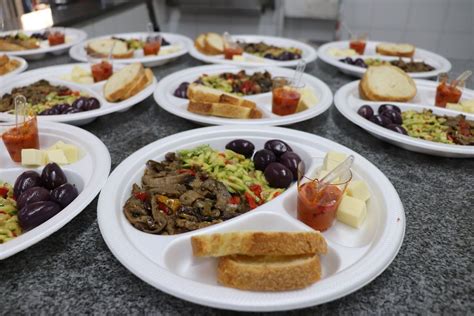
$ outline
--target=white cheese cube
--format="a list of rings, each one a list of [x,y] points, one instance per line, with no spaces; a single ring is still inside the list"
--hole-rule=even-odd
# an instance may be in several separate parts
[[[62,149],[62,147],[65,143],[62,141],[57,141],[57,142],[48,148],[47,151],[52,150],[58,149]]]
[[[344,195],[340,203],[336,214],[336,218],[343,223],[358,229],[363,222],[366,216],[367,211],[365,202],[361,200],[351,197],[347,195]]]
[[[464,100],[460,102],[463,106],[474,106],[474,99],[470,100]]]
[[[76,162],[79,158],[79,151],[77,147],[73,145],[69,144],[64,144],[61,149],[66,157],[69,164]]]
[[[51,150],[48,150],[47,153],[47,158],[48,162],[54,162],[61,165],[68,164],[68,161],[62,149],[55,149]]]
[[[451,103],[447,103],[446,106],[447,110],[448,109],[459,111],[464,111],[464,109],[462,105],[460,104]]]
[[[243,62],[245,61],[245,57],[242,55],[233,55],[232,58],[233,61]]]
[[[326,155],[324,161],[323,169],[327,170],[331,170],[333,169],[347,158],[347,154],[333,151],[329,151]]]
[[[46,154],[43,150],[33,149],[22,149],[21,154],[21,163],[22,165],[33,166],[40,166],[46,164]]]
[[[368,188],[365,182],[360,180],[354,180],[349,183],[349,184],[347,188],[347,194],[352,197],[356,198],[365,202],[366,201],[370,198],[370,193]]]
[[[308,87],[305,87],[299,91],[301,95],[297,108],[296,112],[300,112],[315,106],[318,102],[318,99],[315,94],[312,88]]]

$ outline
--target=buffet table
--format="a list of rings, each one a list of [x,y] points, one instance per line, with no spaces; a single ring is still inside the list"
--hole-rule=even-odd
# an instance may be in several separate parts
[[[472,308],[472,285],[474,281],[472,272],[473,242],[472,228],[474,197],[474,183],[469,176],[474,174],[474,160],[441,158],[411,152],[378,140],[347,120],[333,107],[316,118],[288,127],[322,136],[348,147],[363,155],[379,168],[393,183],[405,207],[406,219],[406,232],[403,245],[393,263],[375,280],[357,292],[335,301],[300,311],[309,314],[373,313],[378,314],[411,313],[465,313]],[[97,197],[87,208],[62,229],[35,245],[7,259],[0,262],[1,314],[41,312],[49,314],[58,313],[101,313],[219,314],[219,310],[189,303],[159,291],[139,279],[118,262],[104,243],[97,222]],[[83,128],[97,135],[109,149],[112,159],[112,170],[129,155],[149,143],[169,135],[196,128],[200,126],[170,114],[156,105],[151,97],[129,110],[101,117]],[[326,82],[334,93],[343,85],[355,79],[339,72],[334,68],[318,61],[308,65],[306,71]],[[153,69],[158,80],[173,72],[202,64],[188,56],[184,56],[173,62]],[[74,62],[68,55],[29,62],[29,69]],[[466,69],[474,69],[474,61],[451,60],[454,72],[459,73]]]

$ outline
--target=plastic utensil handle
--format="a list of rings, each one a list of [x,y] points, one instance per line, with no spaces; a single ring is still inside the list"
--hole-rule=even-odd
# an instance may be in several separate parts
[[[297,65],[294,76],[292,80],[292,85],[296,87],[298,86],[300,82],[306,66],[306,62],[304,60],[300,60]]]
[[[322,186],[321,188],[324,187],[332,182],[337,178],[338,178],[341,173],[348,170],[352,165],[354,160],[354,156],[353,155],[349,155],[345,160],[338,165],[326,175],[319,181]]]
[[[466,70],[453,81],[452,86],[456,86],[461,83],[465,81],[472,75],[472,71],[468,70]]]

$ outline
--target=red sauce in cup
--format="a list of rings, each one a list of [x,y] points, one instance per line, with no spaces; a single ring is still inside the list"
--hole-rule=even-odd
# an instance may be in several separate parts
[[[6,132],[2,135],[2,139],[9,153],[12,160],[16,162],[21,162],[21,153],[22,149],[39,149],[39,138],[36,117],[16,127],[14,127]]]
[[[342,197],[343,192],[336,185],[328,185],[322,190],[318,190],[318,185],[317,181],[303,183],[298,189],[297,208],[297,218],[315,230],[324,231],[331,227],[336,216],[337,209]]]
[[[159,41],[150,41],[145,43],[143,49],[144,55],[156,55],[158,54],[161,47],[161,42]]]
[[[224,50],[224,55],[225,59],[232,60],[234,55],[241,55],[243,54],[243,50],[240,46],[236,46],[234,47],[225,47]]]
[[[95,82],[99,82],[105,80],[107,80],[113,73],[113,65],[106,61],[102,61],[101,63],[95,64],[91,66],[91,70],[94,81]]]
[[[445,82],[441,82],[438,86],[436,92],[435,105],[439,107],[446,107],[447,102],[448,103],[458,103],[461,97],[462,93],[462,91],[457,88],[450,85]]]
[[[49,32],[48,39],[49,45],[52,46],[63,44],[65,43],[65,34],[60,32],[51,32],[50,34]]]
[[[301,96],[299,92],[293,89],[290,89],[286,87],[281,87],[272,89],[272,112],[275,114],[284,116],[285,115],[289,115],[295,113]]]
[[[355,50],[358,54],[363,55],[365,50],[366,44],[366,42],[365,41],[357,40],[353,40],[355,41],[350,41],[350,48]]]

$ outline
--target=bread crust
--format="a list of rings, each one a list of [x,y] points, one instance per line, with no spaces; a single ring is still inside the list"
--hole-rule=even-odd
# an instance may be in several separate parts
[[[223,54],[223,50],[217,47],[210,41],[212,36],[223,42],[223,40],[222,36],[216,33],[207,33],[204,40],[204,50],[206,54],[211,55],[218,55]]]
[[[302,255],[304,256],[264,257],[228,256],[219,258],[218,264],[217,275],[218,282],[226,286],[243,290],[258,291],[282,291],[299,289],[307,287],[317,281],[321,278],[321,263],[318,255]]]
[[[369,67],[363,76],[359,84],[359,94],[362,99],[373,101],[401,102],[407,102],[414,98],[417,92],[416,85],[411,77],[398,67],[387,65],[381,65],[377,66],[373,66]],[[398,72],[404,76],[405,78],[413,88],[413,92],[408,95],[404,96],[399,96],[383,95],[378,93],[370,88],[370,77],[373,70],[377,67],[390,67],[394,71]]]
[[[411,45],[409,46],[412,46],[412,50],[408,52],[403,52],[395,50],[387,49],[383,45],[388,43],[381,43],[376,46],[376,53],[386,56],[408,57],[413,57],[415,52],[415,46]],[[410,45],[408,44],[402,44],[405,45]]]
[[[235,232],[219,234],[193,236],[191,239],[193,254],[200,257],[213,256],[224,256],[238,254],[251,256],[266,255],[294,255],[313,254],[318,253],[323,254],[327,253],[327,244],[323,236],[318,231],[311,231],[307,232]]]
[[[216,116],[230,118],[245,119],[250,117],[251,111],[252,109],[230,104],[218,103],[213,103],[196,101],[190,100],[188,104],[187,110],[191,112],[203,115],[212,116]]]
[[[128,82],[124,84],[118,89],[111,93],[110,94],[106,93],[109,81],[111,77],[107,80],[104,86],[104,95],[107,101],[112,102],[117,102],[121,100],[124,100],[127,95],[142,77],[145,77],[146,81],[145,72],[142,64],[138,64],[140,65],[140,69],[134,78],[131,78]],[[117,72],[111,76],[118,76],[120,72],[126,68],[124,68]],[[130,67],[136,64],[131,64],[125,67]]]

